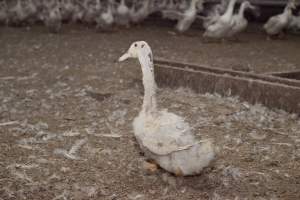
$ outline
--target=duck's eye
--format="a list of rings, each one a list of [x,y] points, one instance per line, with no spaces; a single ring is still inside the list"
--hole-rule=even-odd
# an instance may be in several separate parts
[[[138,46],[136,42],[134,45],[136,48]]]
[[[142,44],[141,47],[142,48],[146,45],[144,44]]]

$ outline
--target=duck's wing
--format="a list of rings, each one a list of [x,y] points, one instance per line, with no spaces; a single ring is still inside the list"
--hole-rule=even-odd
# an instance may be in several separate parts
[[[268,31],[268,30],[272,29],[277,26],[279,18],[278,16],[274,16],[270,18],[264,26],[264,29]]]
[[[169,154],[173,152],[180,151],[190,148],[197,143],[194,137],[191,133],[191,129],[188,123],[187,123],[180,117],[172,113],[164,112],[164,116],[157,118],[154,123],[149,124],[149,126],[145,125],[147,133],[142,140],[143,146],[153,153],[159,155],[165,155]]]

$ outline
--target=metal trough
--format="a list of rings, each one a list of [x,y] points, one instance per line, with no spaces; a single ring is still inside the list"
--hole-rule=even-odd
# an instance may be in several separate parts
[[[289,72],[284,72],[272,73],[271,75],[280,77],[285,78],[299,80],[300,82],[300,71],[287,71]]]
[[[270,108],[276,108],[285,110],[292,113],[300,114],[300,81],[295,79],[290,79],[272,75],[266,75],[243,72],[205,66],[201,66],[194,64],[174,62],[162,59],[155,60],[156,72],[156,80],[160,86],[177,87],[188,87],[199,93],[217,93],[226,96],[239,96],[241,100],[246,101],[253,104],[260,103]]]

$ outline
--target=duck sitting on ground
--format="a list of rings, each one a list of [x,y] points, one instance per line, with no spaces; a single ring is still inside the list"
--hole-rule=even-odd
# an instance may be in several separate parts
[[[293,0],[291,1],[289,1],[285,8],[283,13],[276,15],[272,17],[267,21],[263,27],[266,32],[268,35],[268,39],[275,36],[280,36],[283,34],[283,30],[287,28],[292,17],[292,10],[296,8],[295,3]]]
[[[119,58],[119,61],[123,61],[129,58],[136,58],[140,61],[143,76],[144,94],[142,109],[139,114],[134,120],[133,125],[135,136],[143,152],[151,159],[161,167],[166,170],[177,175],[192,175],[200,173],[204,167],[208,166],[215,157],[215,153],[212,142],[209,140],[204,140],[200,141],[195,138],[188,123],[181,117],[165,110],[158,110],[156,99],[156,90],[157,88],[154,76],[154,68],[152,51],[149,45],[143,41],[139,41],[133,43],[127,52]]]

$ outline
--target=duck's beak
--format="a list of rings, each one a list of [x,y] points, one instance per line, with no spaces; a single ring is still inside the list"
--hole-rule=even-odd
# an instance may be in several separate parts
[[[127,52],[121,56],[118,60],[120,62],[124,61],[131,57],[130,53]]]

